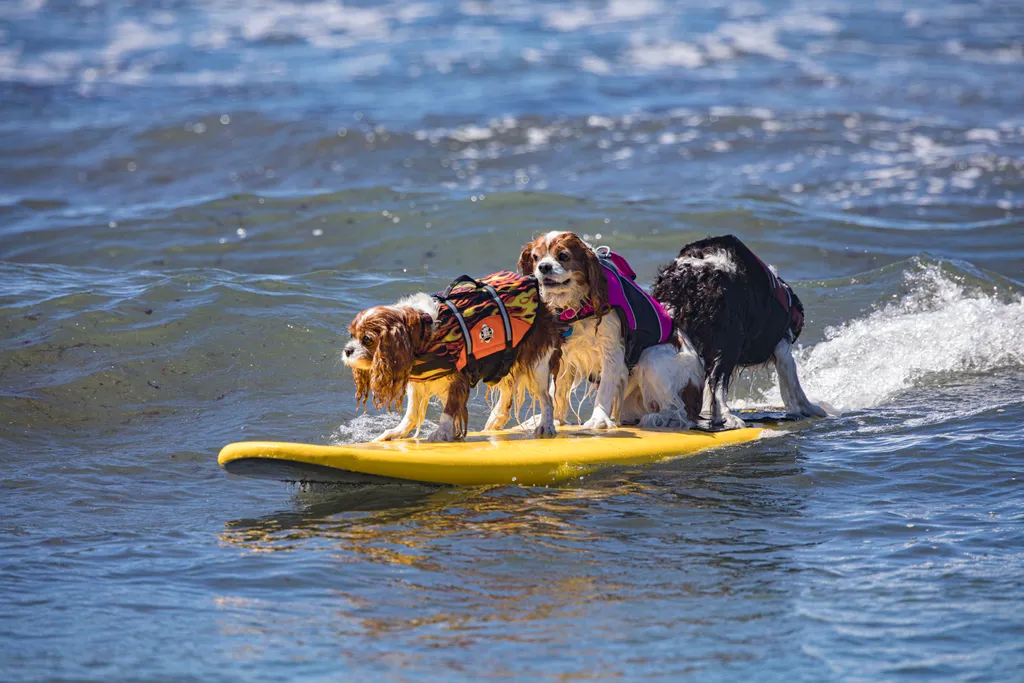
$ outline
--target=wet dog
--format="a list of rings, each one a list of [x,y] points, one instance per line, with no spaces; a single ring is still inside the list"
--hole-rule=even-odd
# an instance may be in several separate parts
[[[555,379],[554,394],[555,418],[564,423],[569,411],[569,397],[576,386],[587,379],[597,385],[592,415],[582,424],[585,429],[610,429],[624,423],[639,423],[644,426],[689,427],[699,411],[700,388],[704,383],[703,370],[694,348],[675,329],[666,311],[634,282],[635,274],[623,258],[604,248],[596,250],[573,232],[550,232],[524,245],[518,264],[521,273],[534,276],[539,282],[541,300],[566,327],[562,333],[560,371]]]
[[[809,401],[799,382],[792,347],[803,328],[804,312],[802,303],[790,287],[734,235],[699,240],[683,247],[676,259],[659,270],[651,292],[671,315],[674,322],[695,345],[706,371],[701,411],[715,427],[739,428],[744,421],[730,411],[726,399],[731,379],[738,368],[774,362],[787,414],[803,417],[825,417],[825,411]]]
[[[408,403],[400,425],[381,434],[374,440],[385,441],[419,433],[430,399],[437,395],[445,406],[437,428],[427,438],[432,441],[452,441],[464,437],[467,431],[469,390],[480,381],[500,386],[510,398],[528,391],[540,402],[541,414],[533,432],[539,436],[554,435],[553,406],[548,389],[559,338],[556,320],[541,298],[536,280],[510,272],[499,272],[476,281],[463,275],[441,294],[415,294],[389,306],[376,306],[358,313],[349,328],[351,338],[343,350],[342,361],[352,369],[358,403],[365,405],[370,399],[378,409],[399,408],[404,395]]]

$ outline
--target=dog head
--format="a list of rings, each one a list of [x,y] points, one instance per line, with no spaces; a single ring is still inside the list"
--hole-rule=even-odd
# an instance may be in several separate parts
[[[520,257],[518,266],[521,273],[535,277],[539,281],[540,295],[545,304],[556,310],[579,309],[590,303],[600,316],[608,299],[606,275],[593,248],[573,232],[550,232],[524,245]]]
[[[343,349],[342,360],[352,371],[356,386],[356,398],[359,405],[365,405],[371,397],[375,407],[379,409],[400,408],[412,368],[416,351],[429,331],[425,330],[421,314],[413,308],[401,306],[377,306],[365,310],[356,315],[349,327],[351,338]]]

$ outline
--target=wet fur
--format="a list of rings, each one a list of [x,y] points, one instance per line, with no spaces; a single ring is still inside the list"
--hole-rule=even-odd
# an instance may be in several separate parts
[[[699,402],[699,395],[694,400],[694,388],[703,382],[703,370],[691,347],[680,356],[680,344],[663,344],[657,353],[647,350],[632,373],[626,365],[624,321],[620,314],[602,315],[608,305],[607,275],[592,247],[572,232],[550,232],[524,245],[517,264],[521,273],[535,276],[541,284],[541,299],[556,313],[568,309],[579,310],[589,303],[600,314],[568,323],[573,332],[562,344],[562,357],[559,369],[555,373],[554,399],[556,420],[565,424],[570,407],[569,399],[574,388],[585,380],[597,384],[593,414],[582,425],[587,428],[614,428],[624,421],[649,426],[692,426],[688,416]],[[693,404],[688,411],[684,403],[688,396]]]
[[[416,355],[429,345],[434,329],[424,319],[436,320],[440,312],[436,300],[425,294],[417,294],[389,306],[372,307],[357,314],[349,328],[351,339],[346,345],[342,359],[352,370],[356,388],[356,402],[364,408],[370,400],[378,410],[399,410],[404,396],[407,400],[406,410],[398,426],[379,435],[375,440],[402,438],[413,432],[418,435],[430,399],[437,395],[444,405],[439,425],[427,439],[438,441],[449,441],[464,438],[468,430],[468,400],[472,385],[467,374],[461,371],[433,381],[413,382],[410,377]],[[520,377],[531,391],[541,382],[547,387],[554,350],[560,341],[555,319],[540,301],[534,323],[516,348],[517,356],[506,379],[515,390]],[[554,434],[553,418],[537,426],[537,435]],[[548,406],[547,413],[553,413],[545,390]]]
[[[741,427],[744,422],[730,412],[725,399],[731,381],[737,368],[775,362],[788,413],[804,416],[824,416],[824,411],[808,401],[798,381],[790,347],[801,331],[791,328],[790,315],[777,303],[770,279],[753,253],[736,236],[728,235],[696,241],[683,247],[677,259],[659,269],[651,294],[670,312],[676,325],[692,340],[707,372],[703,400],[703,410],[714,426]],[[803,304],[794,293],[791,304],[803,313]]]

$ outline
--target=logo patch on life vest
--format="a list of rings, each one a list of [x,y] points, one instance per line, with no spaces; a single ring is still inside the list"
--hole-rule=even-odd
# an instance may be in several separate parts
[[[490,342],[493,337],[494,333],[493,329],[489,326],[485,324],[481,328],[479,334],[481,341],[485,343]]]

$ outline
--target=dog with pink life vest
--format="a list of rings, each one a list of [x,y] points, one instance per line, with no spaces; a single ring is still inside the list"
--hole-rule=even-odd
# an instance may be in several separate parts
[[[555,421],[565,424],[572,392],[583,380],[596,384],[593,412],[582,427],[605,430],[624,424],[687,429],[700,423],[713,428],[739,428],[745,424],[727,408],[726,395],[733,373],[741,367],[775,362],[787,413],[796,416],[825,416],[825,412],[808,400],[800,385],[791,349],[803,326],[803,305],[789,286],[734,236],[710,238],[686,245],[675,260],[660,269],[650,295],[635,283],[635,273],[623,257],[603,247],[595,249],[573,232],[550,232],[523,246],[518,269],[538,279],[542,300],[565,326],[553,391]],[[506,422],[511,399],[500,395],[487,428],[498,428]]]
[[[647,427],[692,427],[699,411],[704,372],[695,348],[679,333],[666,310],[634,282],[636,275],[623,257],[605,248],[595,249],[573,232],[551,232],[525,244],[519,257],[519,271],[538,280],[542,300],[564,326],[560,348],[561,355],[553,389],[555,422],[566,424],[572,391],[585,380],[597,385],[592,413],[582,426],[591,429],[611,429],[623,424],[637,424]],[[499,428],[506,422],[512,398],[501,393],[487,428]]]

